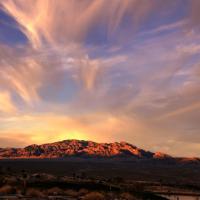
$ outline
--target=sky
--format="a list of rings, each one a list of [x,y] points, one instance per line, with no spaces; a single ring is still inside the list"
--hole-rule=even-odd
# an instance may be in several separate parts
[[[176,156],[200,156],[200,33],[200,0],[80,0],[0,0],[0,147],[23,147],[32,143],[40,144],[69,139],[79,139],[100,142],[126,141],[147,150],[164,152]]]

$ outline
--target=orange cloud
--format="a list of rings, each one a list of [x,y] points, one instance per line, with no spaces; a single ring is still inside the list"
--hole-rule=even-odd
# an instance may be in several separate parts
[[[142,130],[140,122],[135,119],[135,121],[126,117],[121,116],[114,116],[107,113],[99,113],[76,116],[73,117],[71,116],[58,115],[50,113],[46,114],[25,115],[23,116],[21,115],[13,117],[8,117],[0,120],[1,122],[5,124],[5,128],[1,132],[1,136],[5,137],[6,133],[10,133],[9,136],[13,138],[18,137],[18,133],[25,134],[28,139],[29,143],[42,143],[51,142],[59,140],[70,139],[81,139],[98,141],[102,141],[102,142],[118,140],[117,135],[123,140],[123,134],[126,133],[126,138],[130,133],[134,137],[130,131],[130,129],[134,130],[136,137],[138,133]]]
[[[13,103],[11,97],[9,93],[4,91],[5,92],[0,92],[0,112],[7,113],[11,113],[16,112],[17,109]]]

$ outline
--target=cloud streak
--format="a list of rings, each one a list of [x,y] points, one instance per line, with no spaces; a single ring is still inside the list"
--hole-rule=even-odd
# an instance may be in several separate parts
[[[2,3],[3,9],[11,15],[18,23],[21,30],[27,37],[33,47],[38,48],[46,44],[56,45],[82,41],[95,25],[99,23],[106,27],[108,33],[112,33],[118,29],[122,24],[125,17],[129,16],[130,20],[130,25],[135,28],[141,24],[148,15],[154,12],[156,8],[160,7],[161,10],[164,6],[166,7],[172,4],[172,0],[167,3],[162,3],[156,0],[144,3],[138,0],[131,0],[117,1],[113,0],[109,1],[109,6],[106,0],[97,1],[85,0],[78,2],[74,0],[65,1],[63,0],[58,1],[52,0],[47,0],[41,1],[37,0],[28,2],[24,0],[19,1],[7,0],[3,0]]]
[[[1,104],[0,108],[0,112],[7,113],[14,113],[16,110],[16,108],[12,101],[10,94],[7,92],[0,92],[0,106]]]

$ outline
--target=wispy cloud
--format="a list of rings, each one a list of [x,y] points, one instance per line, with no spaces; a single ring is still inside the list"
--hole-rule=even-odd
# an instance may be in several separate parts
[[[124,18],[129,16],[130,20],[129,28],[132,27],[134,29],[141,24],[144,20],[146,18],[157,9],[161,10],[166,6],[173,5],[173,3],[169,1],[164,3],[156,0],[144,3],[138,0],[128,0],[120,1],[110,0],[109,3],[105,0],[97,1],[85,0],[80,2],[73,0],[66,1],[62,0],[58,1],[51,0],[35,1],[29,1],[28,3],[24,0],[19,1],[7,0],[3,0],[1,3],[5,11],[9,13],[18,23],[21,30],[26,36],[35,49],[47,44],[55,45],[76,42],[81,42],[96,24],[101,24],[106,27],[108,34],[118,30],[116,29],[123,25]]]
[[[16,108],[12,101],[10,94],[7,92],[2,91],[4,92],[0,92],[0,112],[7,113],[12,113],[16,111]]]

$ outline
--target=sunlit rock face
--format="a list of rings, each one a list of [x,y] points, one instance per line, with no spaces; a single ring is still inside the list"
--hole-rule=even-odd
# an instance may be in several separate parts
[[[171,156],[167,154],[165,154],[161,152],[155,152],[153,156],[153,157],[158,159],[171,158]]]
[[[41,158],[58,158],[70,156],[89,157],[122,157],[145,158],[153,158],[154,153],[140,149],[133,145],[125,142],[103,143],[98,143],[90,141],[76,140],[65,140],[63,141],[40,145],[33,144],[24,148],[14,148],[0,149],[0,158],[32,158],[36,157]]]
[[[76,157],[83,158],[121,158],[137,160],[155,160],[170,161],[187,162],[191,162],[190,158],[175,158],[163,153],[159,152],[154,152],[146,151],[126,142],[102,143],[97,143],[92,141],[76,140],[66,140],[57,142],[39,145],[34,144],[28,146],[24,148],[0,148],[0,159],[9,158],[56,158]],[[195,159],[195,162],[199,161],[199,159]],[[194,158],[192,160],[194,163]]]

